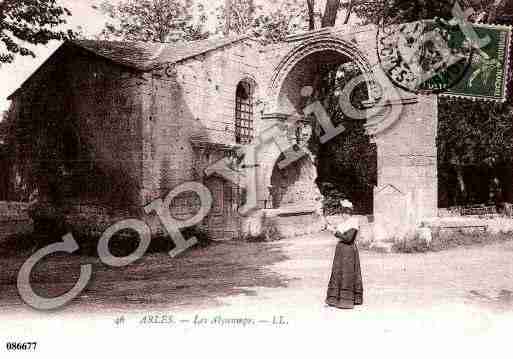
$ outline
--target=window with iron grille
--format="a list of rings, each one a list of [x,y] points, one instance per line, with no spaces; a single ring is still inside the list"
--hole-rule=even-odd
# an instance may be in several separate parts
[[[252,93],[250,85],[246,82],[242,82],[237,86],[236,95],[236,103],[235,126],[235,133],[236,143],[241,144],[248,144],[252,142],[253,138],[253,104]]]

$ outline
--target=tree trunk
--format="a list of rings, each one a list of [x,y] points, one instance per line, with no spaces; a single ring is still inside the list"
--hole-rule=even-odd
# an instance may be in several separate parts
[[[346,16],[343,23],[344,25],[348,23],[351,15],[352,13],[353,6],[354,4],[354,0],[351,0],[348,5]]]
[[[309,25],[309,29],[310,31],[315,30],[315,0],[307,0],[308,12]]]
[[[336,22],[338,13],[338,11],[340,8],[340,0],[327,0],[324,15],[322,21],[322,28],[327,27],[334,26]]]
[[[224,36],[229,36],[231,28],[232,8],[232,0],[225,0],[225,7],[224,12],[225,24],[223,32]]]
[[[461,166],[457,166],[456,168],[458,187],[458,194],[459,192],[458,198],[457,205],[462,205],[467,204],[467,194],[466,187],[464,179],[463,171],[463,167]]]

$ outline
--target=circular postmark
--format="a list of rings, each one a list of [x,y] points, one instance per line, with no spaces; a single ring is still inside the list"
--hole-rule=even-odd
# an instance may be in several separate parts
[[[407,91],[422,94],[440,93],[449,89],[461,81],[470,67],[473,53],[473,43],[467,39],[461,20],[439,18],[436,17],[432,20],[421,20],[398,24],[384,22],[379,28],[377,35],[377,49],[379,62],[383,70],[393,84]]]

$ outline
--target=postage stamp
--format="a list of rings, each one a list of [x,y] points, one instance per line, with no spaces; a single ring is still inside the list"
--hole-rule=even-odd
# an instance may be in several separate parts
[[[472,55],[470,66],[460,81],[450,87],[440,95],[446,96],[504,102],[507,95],[507,83],[510,63],[511,51],[511,38],[512,28],[508,26],[477,24],[473,27],[480,38],[489,38],[489,43],[485,46],[474,51]]]
[[[378,57],[382,68],[394,85],[410,92],[419,93],[440,93],[459,83],[468,70],[471,64],[473,50],[471,43],[466,41],[465,35],[460,27],[456,24],[451,24],[441,19],[439,20],[424,20],[401,24],[394,24],[380,28],[377,37],[377,45]]]

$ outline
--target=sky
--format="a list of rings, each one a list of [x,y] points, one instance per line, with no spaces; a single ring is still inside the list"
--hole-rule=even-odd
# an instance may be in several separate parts
[[[47,45],[43,45],[30,47],[36,54],[36,58],[29,56],[17,56],[14,62],[10,64],[0,64],[0,112],[8,109],[9,105],[7,98],[12,93],[35,71],[43,64],[46,60],[62,43],[57,41],[52,41]],[[67,23],[66,28],[70,28],[76,30],[80,27],[86,37],[93,37],[101,32],[108,18],[99,11],[92,8],[93,5],[98,5],[103,1],[99,0],[58,0],[59,5],[65,6],[71,11],[72,16],[67,18]],[[220,0],[207,1],[210,6]]]
[[[36,53],[36,59],[29,56],[17,56],[13,63],[0,65],[0,111],[7,110],[9,105],[7,98],[12,93],[56,50],[61,43],[56,41],[47,44],[30,48]],[[91,0],[59,0],[58,2],[68,8],[72,13],[72,17],[68,18],[68,26],[73,29],[77,29],[81,25],[86,35],[95,35],[101,32],[106,20],[105,16],[92,8],[92,5],[100,3],[99,1]]]

